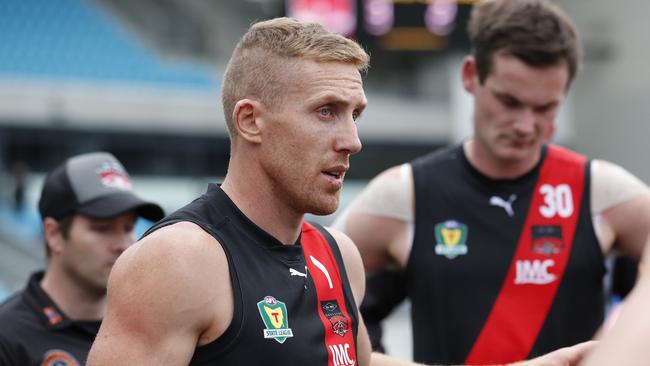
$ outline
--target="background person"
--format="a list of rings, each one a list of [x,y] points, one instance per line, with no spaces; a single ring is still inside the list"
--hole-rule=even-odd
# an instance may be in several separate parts
[[[473,96],[473,136],[458,145],[442,149],[386,171],[375,178],[337,220],[334,226],[346,232],[359,248],[369,274],[392,266],[404,270],[403,286],[410,300],[415,361],[436,364],[485,364],[504,363],[529,358],[557,348],[590,339],[603,321],[603,293],[604,255],[616,248],[638,259],[650,230],[650,192],[647,186],[619,166],[602,160],[590,160],[575,152],[550,144],[555,130],[555,119],[580,64],[580,49],[575,29],[564,11],[544,0],[487,0],[474,6],[468,26],[473,53],[464,59],[461,76],[464,88]]]
[[[32,275],[25,289],[9,298],[0,308],[0,364],[9,366],[38,365],[82,365],[98,330],[106,305],[106,286],[109,273],[118,256],[134,242],[134,228],[137,215],[156,222],[163,217],[163,210],[156,204],[142,200],[133,192],[128,174],[119,161],[109,153],[99,152],[80,155],[71,158],[48,174],[45,180],[39,202],[39,210],[42,218],[47,257],[47,270],[37,272]]]

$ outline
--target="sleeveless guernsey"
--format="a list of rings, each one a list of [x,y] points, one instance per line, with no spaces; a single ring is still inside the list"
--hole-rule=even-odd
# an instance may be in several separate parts
[[[412,161],[415,192],[415,231],[413,245],[406,271],[406,283],[408,295],[412,302],[414,360],[431,364],[487,364],[504,363],[536,356],[566,346],[590,339],[603,320],[603,291],[604,259],[593,228],[589,206],[590,184],[589,163],[583,156],[556,146],[544,146],[540,163],[530,172],[514,180],[494,180],[483,175],[469,164],[461,146],[443,149]]]
[[[301,237],[294,245],[284,245],[250,221],[218,186],[211,184],[204,195],[157,223],[147,234],[161,227],[182,221],[194,222],[222,244],[227,257],[235,301],[233,320],[226,332],[214,342],[197,348],[190,365],[259,365],[263,364],[351,366],[356,364],[356,342],[358,315],[338,245],[326,230],[319,226],[304,223]]]

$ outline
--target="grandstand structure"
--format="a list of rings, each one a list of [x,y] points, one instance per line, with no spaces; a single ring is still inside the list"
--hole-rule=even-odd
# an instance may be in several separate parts
[[[203,175],[224,175],[228,158],[228,140],[219,97],[219,78],[235,43],[251,21],[281,15],[283,11],[282,1],[121,1],[63,0],[54,2],[42,0],[8,0],[0,4],[0,96],[0,167],[7,167],[14,161],[24,159],[33,170],[44,171],[65,157],[91,149],[110,150],[136,174]],[[442,103],[437,107],[423,97],[395,98],[400,89],[412,96],[417,86],[407,72],[398,72],[393,78],[392,95],[377,94],[372,100],[376,107],[370,110],[360,128],[362,136],[366,136],[366,153],[351,173],[353,177],[368,178],[387,166],[409,158],[446,142],[448,133],[445,121],[448,116]],[[444,72],[430,77],[444,79]]]

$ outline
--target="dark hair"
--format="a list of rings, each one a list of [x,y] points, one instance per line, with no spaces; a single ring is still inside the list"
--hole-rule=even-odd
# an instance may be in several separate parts
[[[543,67],[554,66],[566,60],[569,73],[568,87],[578,70],[581,56],[581,51],[576,30],[569,17],[558,7],[545,0],[486,0],[473,7],[468,25],[468,32],[472,45],[479,81],[483,83],[491,70],[494,55],[500,53],[514,56],[530,66],[537,67]]]
[[[58,224],[61,235],[66,239],[68,239],[74,215],[69,215],[57,220],[56,220]],[[48,243],[46,238],[44,241],[46,252],[46,258],[49,258],[51,255],[51,251]]]

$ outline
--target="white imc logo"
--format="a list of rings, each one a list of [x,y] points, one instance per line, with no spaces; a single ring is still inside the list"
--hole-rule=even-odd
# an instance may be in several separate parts
[[[350,358],[349,353],[349,349],[350,347],[348,343],[343,344],[337,344],[328,346],[331,354],[334,366],[355,366],[355,361]]]
[[[555,266],[554,260],[550,259],[543,260],[517,260],[516,265],[516,273],[515,284],[518,285],[527,284],[544,285],[555,281],[557,277],[555,274],[549,273],[549,268]]]

